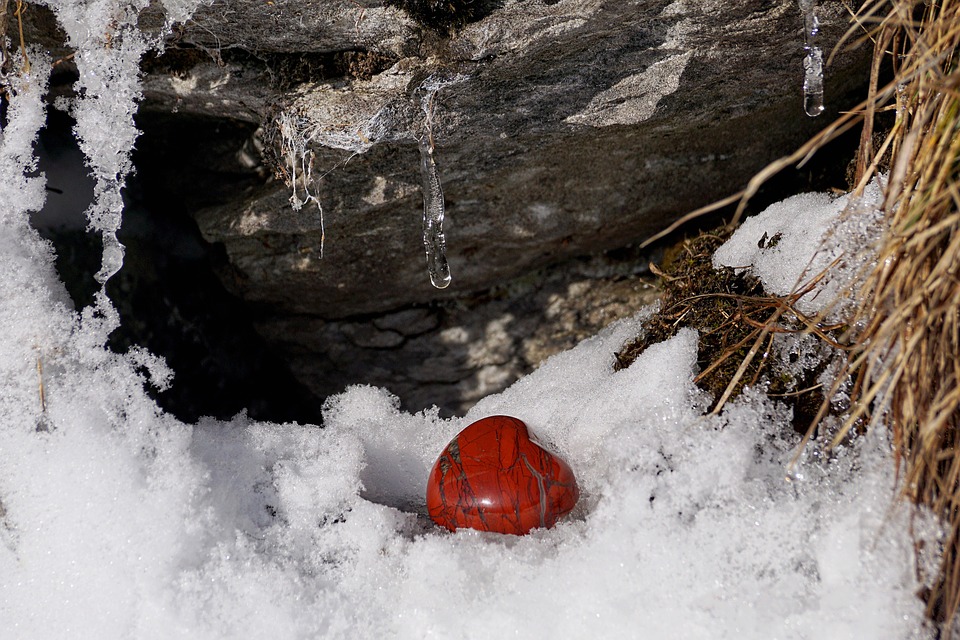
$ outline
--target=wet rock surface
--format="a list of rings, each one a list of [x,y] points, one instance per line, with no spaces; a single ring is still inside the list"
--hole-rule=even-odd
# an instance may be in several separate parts
[[[235,288],[246,299],[269,303],[284,311],[336,318],[462,296],[565,258],[611,249],[643,239],[686,212],[737,190],[755,172],[818,129],[820,122],[804,117],[799,87],[802,51],[799,14],[794,2],[511,2],[446,39],[410,21],[393,7],[341,3],[341,13],[329,7],[309,18],[321,42],[339,32],[340,48],[362,48],[396,63],[370,77],[341,76],[328,81],[306,82],[271,98],[252,90],[245,105],[261,117],[272,108],[262,133],[279,164],[293,176],[301,157],[313,162],[313,190],[324,210],[290,211],[291,188],[277,182],[241,202],[202,213],[198,220],[207,239],[225,244],[236,271]],[[420,236],[420,192],[416,138],[425,134],[417,90],[427,77],[439,81],[433,129],[440,176],[447,199],[447,238],[454,285],[439,295],[425,277]],[[244,83],[242,66],[221,89],[202,79],[213,61],[188,72],[198,83],[179,97],[182,109],[239,109],[240,100],[225,93],[234,76]],[[225,51],[230,41],[266,50],[289,46],[302,26],[280,39],[264,30],[244,36],[206,21],[206,12],[196,19],[205,29],[185,30],[185,40],[212,31]],[[828,92],[835,110],[843,104],[842,96],[862,82],[862,55],[840,55],[828,74]],[[823,4],[824,42],[846,28],[839,3]],[[252,25],[265,20],[269,10],[237,2],[242,19]],[[154,84],[147,83],[151,101],[171,97]],[[277,131],[277,114],[291,118],[286,131]]]

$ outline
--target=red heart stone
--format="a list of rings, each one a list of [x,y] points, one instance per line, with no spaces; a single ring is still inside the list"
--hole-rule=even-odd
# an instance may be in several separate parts
[[[537,527],[550,527],[574,508],[579,496],[579,490],[572,470],[562,459],[541,447],[521,420],[507,416],[491,416],[473,423],[460,432],[444,449],[432,469],[427,486],[427,505],[429,514],[434,522],[452,531],[458,528],[472,528],[477,530],[522,535]]]

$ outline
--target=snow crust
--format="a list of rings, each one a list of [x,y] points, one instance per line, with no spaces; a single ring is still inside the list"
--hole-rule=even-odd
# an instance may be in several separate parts
[[[816,313],[830,307],[833,312],[841,314],[847,309],[839,301],[863,273],[863,268],[875,255],[875,243],[880,234],[882,217],[880,213],[882,178],[875,178],[858,198],[850,194],[837,197],[822,193],[799,194],[769,207],[761,213],[744,221],[730,239],[714,253],[713,266],[749,270],[760,279],[767,292],[785,296],[800,290],[831,267],[827,276],[808,294],[801,298],[797,307],[804,313]]]
[[[30,229],[4,227],[0,242],[0,348],[5,394],[0,405],[0,488],[4,509],[0,549],[0,636],[21,638],[76,637],[121,638],[594,637],[770,638],[911,637],[921,620],[905,511],[893,505],[892,465],[880,433],[829,459],[802,460],[794,483],[785,480],[796,437],[790,435],[787,412],[759,394],[741,400],[716,419],[703,416],[705,400],[692,383],[697,336],[690,330],[647,350],[629,369],[613,373],[610,354],[638,329],[639,318],[625,321],[559,356],[499,395],[488,397],[462,419],[440,420],[435,413],[405,414],[386,390],[356,386],[328,402],[324,427],[207,420],[192,428],[161,413],[142,390],[151,375],[163,380],[165,368],[145,354],[113,355],[90,338],[63,301],[48,247]],[[434,457],[457,431],[476,418],[505,412],[522,418],[575,468],[583,491],[581,506],[565,522],[522,538],[464,531],[453,534],[432,527],[422,515],[425,477]],[[36,359],[43,358],[48,431],[39,431]]]
[[[0,134],[0,524],[0,638],[495,638],[508,637],[795,638],[922,638],[908,509],[896,504],[893,468],[882,428],[828,457],[812,451],[790,467],[798,439],[790,430],[788,410],[754,390],[716,416],[705,415],[707,400],[695,386],[697,334],[689,329],[643,353],[629,369],[614,373],[611,354],[638,331],[643,315],[617,323],[455,419],[442,420],[435,411],[407,414],[387,390],[356,386],[327,401],[323,426],[253,422],[245,416],[187,426],[159,410],[144,387],[167,384],[171,373],[161,360],[142,350],[114,355],[102,340],[116,320],[109,304],[75,312],[54,270],[52,248],[27,225],[27,214],[43,205],[43,177],[33,175],[32,143],[44,118],[42,98],[49,63],[37,56],[33,73],[14,78],[8,125]],[[558,526],[522,537],[436,529],[424,515],[424,482],[435,457],[455,434],[472,421],[498,412],[518,416],[572,465],[582,489],[581,504]],[[797,280],[790,268],[812,260],[811,246],[799,228],[779,241],[780,262],[738,253],[728,260],[765,264],[770,282]],[[785,217],[820,219],[831,202],[807,195],[784,205]],[[912,521],[919,535],[936,536],[935,524],[921,516]],[[105,134],[88,118],[84,138]]]

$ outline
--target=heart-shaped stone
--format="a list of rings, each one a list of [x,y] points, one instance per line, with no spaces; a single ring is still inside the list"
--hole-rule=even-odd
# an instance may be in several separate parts
[[[448,529],[466,528],[520,535],[539,527],[551,527],[574,507],[580,495],[572,469],[562,459],[543,448],[529,432],[527,426],[519,419],[507,416],[491,416],[473,423],[460,432],[444,449],[432,469],[427,486],[427,508],[432,521]]]

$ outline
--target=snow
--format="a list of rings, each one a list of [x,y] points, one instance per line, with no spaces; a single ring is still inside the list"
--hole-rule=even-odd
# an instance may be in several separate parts
[[[849,194],[837,197],[822,193],[799,194],[769,207],[758,215],[745,220],[730,239],[714,253],[713,264],[717,268],[749,269],[762,283],[767,292],[784,296],[798,291],[829,269],[829,274],[808,294],[801,298],[797,306],[800,311],[811,314],[828,309],[841,314],[847,308],[836,300],[855,280],[863,275],[863,267],[869,264],[875,253],[873,249],[880,234],[882,217],[879,212],[882,178],[874,178],[859,198]]]
[[[646,311],[609,327],[458,418],[440,419],[436,410],[409,415],[385,389],[353,387],[327,401],[323,426],[256,422],[245,417],[187,425],[160,411],[144,388],[168,383],[166,364],[143,350],[117,355],[104,348],[105,328],[117,321],[108,302],[76,313],[54,271],[52,249],[26,224],[29,213],[43,205],[43,176],[33,176],[32,142],[44,116],[41,98],[49,65],[38,55],[31,74],[15,78],[9,123],[0,137],[0,579],[0,638],[423,638],[427,637],[876,638],[924,637],[911,530],[934,543],[936,522],[897,503],[894,469],[882,427],[829,455],[814,445],[792,465],[799,441],[784,407],[754,389],[711,417],[704,394],[695,386],[697,334],[690,329],[646,350],[630,368],[614,373],[612,354],[639,330]],[[502,412],[520,417],[575,470],[583,494],[579,506],[555,527],[522,537],[437,529],[424,517],[424,485],[431,462],[454,434],[474,420]],[[839,203],[805,195],[775,206],[780,221],[763,228],[784,234],[773,252],[732,253],[736,266],[760,268],[772,282],[790,283],[817,256],[813,221],[825,228]],[[847,243],[863,236],[838,234]]]

